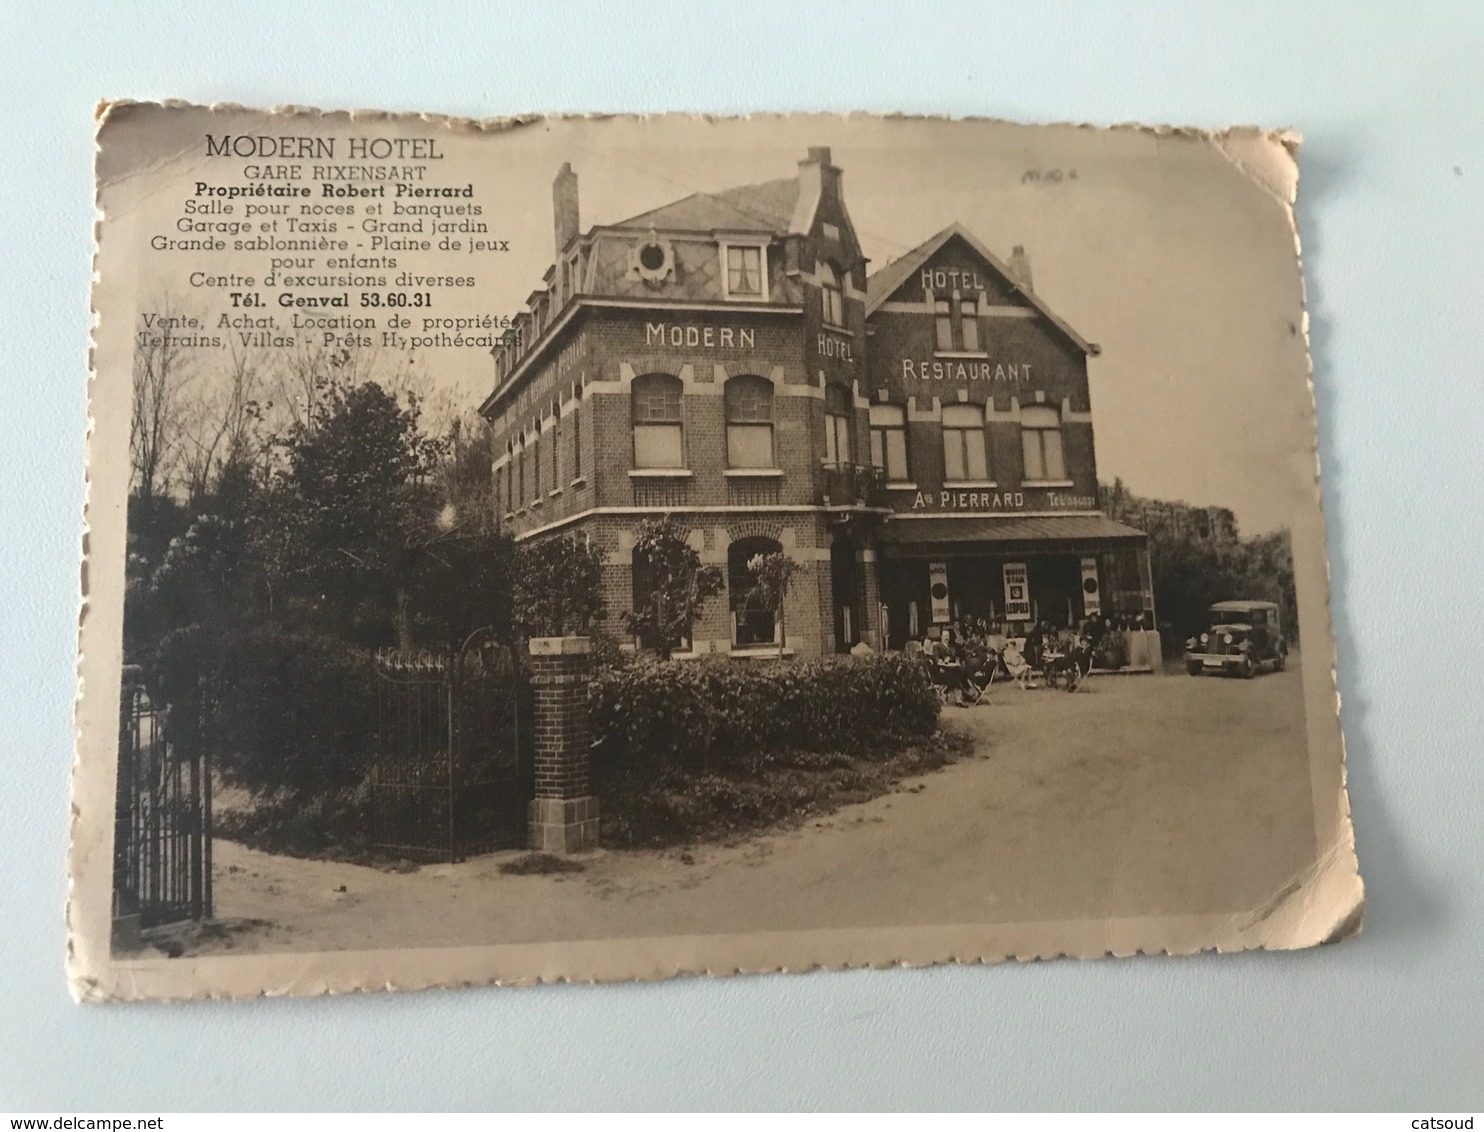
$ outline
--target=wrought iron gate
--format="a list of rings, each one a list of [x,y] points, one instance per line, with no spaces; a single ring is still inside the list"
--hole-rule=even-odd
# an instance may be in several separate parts
[[[212,807],[209,757],[203,737],[203,705],[198,695],[190,703],[168,707],[152,702],[137,666],[125,666],[121,693],[118,772],[116,787],[113,918],[125,933],[212,915],[211,840]]]
[[[409,859],[458,861],[464,857],[524,845],[527,806],[534,791],[527,750],[529,709],[526,680],[513,651],[479,632],[453,653],[387,652],[377,655],[378,709],[375,758],[367,787],[372,847]]]

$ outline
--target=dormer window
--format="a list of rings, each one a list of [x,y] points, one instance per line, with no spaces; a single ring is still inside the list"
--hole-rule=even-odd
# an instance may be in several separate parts
[[[729,299],[767,301],[767,281],[765,269],[765,245],[728,243],[722,245],[722,249],[725,271],[725,297]]]

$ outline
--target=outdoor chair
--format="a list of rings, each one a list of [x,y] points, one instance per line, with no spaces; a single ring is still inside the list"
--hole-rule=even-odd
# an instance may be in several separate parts
[[[991,690],[996,680],[999,669],[998,655],[990,654],[982,663],[967,673],[967,680],[964,692],[964,702],[971,706],[989,703]]]
[[[1032,689],[1036,672],[1016,643],[1012,640],[1001,654],[1001,661],[1009,677],[1024,690]]]
[[[942,704],[956,703],[961,706],[967,706],[972,695],[971,684],[965,667],[957,661],[932,657],[928,658],[930,678]]]

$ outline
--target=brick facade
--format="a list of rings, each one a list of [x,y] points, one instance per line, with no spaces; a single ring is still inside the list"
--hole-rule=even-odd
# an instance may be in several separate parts
[[[556,261],[510,341],[496,349],[496,383],[481,409],[493,430],[498,518],[519,540],[568,535],[590,540],[604,555],[605,632],[624,640],[622,615],[634,605],[632,555],[634,530],[644,518],[673,515],[704,561],[724,568],[741,539],[768,538],[803,566],[786,601],[787,647],[801,656],[842,650],[861,640],[878,647],[882,607],[926,586],[926,567],[897,566],[912,578],[886,578],[886,557],[912,559],[898,536],[887,553],[876,541],[882,524],[932,516],[965,518],[1096,514],[1098,503],[1086,359],[1097,351],[1051,313],[1030,288],[1028,262],[1020,251],[1007,265],[956,225],[871,276],[845,206],[842,176],[826,150],[815,149],[793,179],[689,197],[622,223],[579,233],[575,176],[565,167],[554,186]],[[726,388],[738,377],[761,378],[771,390],[771,466],[731,466]],[[634,385],[657,373],[679,390],[678,442],[667,417],[665,437],[679,450],[678,467],[637,467]],[[945,463],[944,410],[955,404],[980,408],[986,475],[950,480]],[[871,469],[871,403],[897,405],[906,412],[907,475],[883,488],[884,470]],[[692,632],[694,653],[757,654],[775,650],[745,647],[733,591],[709,604]],[[1050,421],[1063,466],[1033,481],[1026,472],[1027,431]],[[939,340],[940,303],[956,318],[951,342]],[[1014,554],[1065,553],[1049,539]],[[1063,578],[1065,563],[1041,567],[1045,579]]]

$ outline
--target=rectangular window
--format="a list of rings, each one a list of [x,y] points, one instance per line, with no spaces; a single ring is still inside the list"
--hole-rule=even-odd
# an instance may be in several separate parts
[[[825,463],[833,466],[853,463],[853,448],[851,440],[851,415],[853,411],[853,398],[849,389],[838,383],[830,383],[825,390]]]
[[[580,255],[573,255],[568,262],[568,282],[569,286],[568,293],[569,298],[578,295],[581,290],[580,268],[581,266]]]
[[[1028,481],[1063,481],[1066,475],[1059,415],[1054,408],[1043,406],[1029,406],[1022,410],[1022,437],[1024,468],[1024,479]]]
[[[935,309],[935,319],[936,349],[940,352],[950,352],[954,349],[951,305],[948,300],[937,300],[934,305]]]
[[[539,501],[542,493],[541,485],[542,481],[541,456],[541,438],[538,430],[533,441],[532,456],[533,501]]]
[[[847,416],[830,414],[826,418],[825,451],[825,463],[831,465],[847,464],[851,462],[850,422]]]
[[[552,490],[559,490],[562,485],[560,470],[561,433],[561,422],[559,416],[554,416],[551,442],[551,480]]]
[[[680,426],[667,424],[635,424],[634,429],[635,463],[638,468],[677,468],[683,466]]]
[[[1064,480],[1066,476],[1062,444],[1062,436],[1059,429],[1043,431],[1043,445],[1047,478],[1051,480]]]
[[[988,480],[983,411],[978,405],[953,405],[943,408],[943,436],[945,467],[945,482],[982,482]]]
[[[1026,480],[1037,481],[1047,479],[1040,430],[1027,429],[1022,432],[1024,466],[1024,476]]]
[[[869,409],[871,432],[871,458],[873,465],[885,470],[888,481],[903,482],[909,480],[906,446],[905,408],[897,405],[883,404],[872,404]]]
[[[728,467],[741,469],[773,467],[772,425],[752,425],[730,424],[727,429]]]
[[[755,246],[726,246],[727,295],[732,298],[762,298],[764,294],[762,248]]]
[[[518,498],[520,503],[523,507],[526,499],[526,472],[527,456],[526,451],[523,446],[518,454]]]
[[[580,419],[581,405],[580,401],[574,401],[572,411],[571,442],[573,457],[573,480],[581,479],[582,474],[581,424]]]
[[[977,301],[969,299],[960,299],[959,306],[962,343],[962,347],[965,352],[976,352],[980,351]]]

